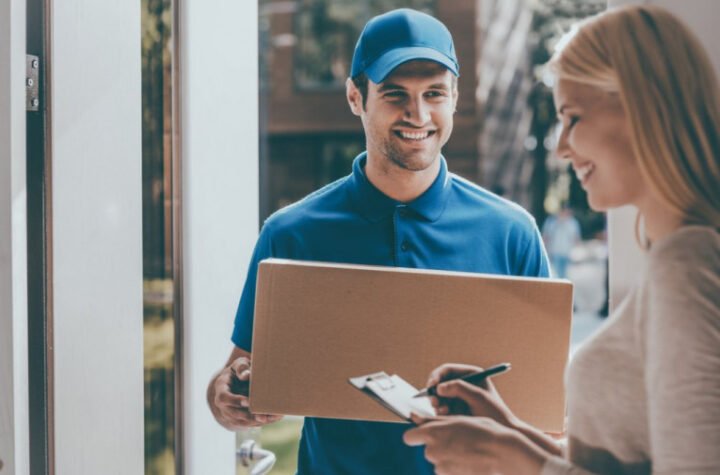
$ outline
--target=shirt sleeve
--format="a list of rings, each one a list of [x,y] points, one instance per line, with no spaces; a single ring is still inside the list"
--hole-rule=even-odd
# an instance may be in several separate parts
[[[258,239],[252,256],[244,286],[236,313],[234,327],[231,339],[236,346],[251,353],[253,327],[257,272],[260,261],[273,256],[273,249],[271,237],[271,231],[267,225],[263,227]]]
[[[515,273],[517,275],[531,277],[550,277],[550,269],[547,254],[539,230],[533,221],[525,232],[523,242],[524,246],[520,247],[521,254],[517,260],[519,267]]]
[[[648,311],[644,317],[645,380],[648,403],[648,426],[653,474],[685,474],[702,475],[717,474],[720,466],[720,258],[711,254],[692,259],[693,251],[687,247],[680,252],[670,256],[664,255],[652,261],[647,286],[647,303]]]

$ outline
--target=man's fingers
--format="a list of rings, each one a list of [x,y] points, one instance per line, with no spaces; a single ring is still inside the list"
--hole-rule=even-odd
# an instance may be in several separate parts
[[[257,419],[264,422],[273,422],[282,419],[282,415],[269,414],[251,413],[249,411],[249,398],[245,396],[228,393],[225,393],[219,397],[220,406],[234,409],[244,411],[253,416]]]
[[[251,425],[255,426],[275,422],[282,419],[282,415],[259,414],[251,413],[245,408],[239,408],[230,406],[226,406],[221,409],[222,416],[226,423],[225,426],[232,425],[246,426]]]
[[[225,407],[221,409],[221,416],[227,427],[228,424],[237,425],[241,425],[239,426],[263,422],[247,411],[246,409],[230,407]]]
[[[275,422],[282,419],[283,417],[282,415],[268,414],[261,414],[251,413],[251,414],[254,418],[255,419],[264,423],[268,423]]]
[[[213,404],[217,413],[216,417],[222,426],[229,430],[238,430],[245,427],[255,427],[280,420],[282,415],[256,414],[251,413],[249,409],[249,399],[247,395],[248,383],[251,378],[250,360],[246,357],[240,357],[235,360],[218,375],[215,381],[215,392]]]
[[[222,408],[227,408],[227,410],[238,411],[248,414],[248,418],[253,417],[258,420],[265,422],[273,422],[282,419],[282,415],[271,414],[251,413],[249,410],[249,399],[244,396],[228,396],[222,400],[218,406]]]
[[[235,416],[239,415],[246,420],[253,420],[264,423],[274,422],[281,419],[282,415],[254,414],[249,412],[250,401],[248,396],[240,394],[236,394],[228,390],[222,390],[215,393],[215,405],[225,411],[231,411]]]
[[[226,405],[235,407],[244,408],[249,407],[249,398],[244,395],[240,395],[233,393],[229,391],[223,391],[217,392],[215,398],[217,405],[224,406]]]
[[[227,391],[235,394],[247,394],[249,389],[250,371],[248,366],[244,363],[237,361],[243,359],[247,362],[247,358],[239,358],[219,375],[216,381],[216,387],[219,385],[227,389]]]
[[[231,362],[230,368],[234,374],[238,375],[245,370],[250,368],[250,360],[246,357],[240,357]]]
[[[239,374],[234,371],[232,367],[228,367],[219,374],[215,382],[216,393],[224,393],[226,392],[234,394],[247,394],[248,388],[249,387],[248,382],[250,378],[249,370],[243,370]],[[244,372],[247,371],[248,375]]]
[[[264,424],[269,422],[269,417],[271,417],[271,416],[263,414],[257,414],[251,413],[251,417],[255,420],[259,422]]]
[[[232,406],[223,406],[221,409],[221,413],[228,419],[237,421],[250,420],[254,418],[252,414],[245,408],[238,407]]]
[[[238,422],[227,420],[220,421],[222,426],[231,431],[237,432],[238,431],[249,428],[262,427],[264,423],[257,421],[253,420],[249,420]]]

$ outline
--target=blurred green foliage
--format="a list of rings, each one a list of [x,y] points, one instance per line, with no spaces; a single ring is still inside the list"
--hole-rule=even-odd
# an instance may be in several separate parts
[[[301,428],[302,430],[303,419],[299,417],[287,417],[275,423],[265,426],[261,429],[252,429],[239,432],[237,445],[238,449],[244,440],[251,439],[258,441],[262,447],[273,452],[278,459],[270,473],[273,475],[294,475],[297,467],[297,458]],[[238,464],[236,475],[249,475],[249,469]]]

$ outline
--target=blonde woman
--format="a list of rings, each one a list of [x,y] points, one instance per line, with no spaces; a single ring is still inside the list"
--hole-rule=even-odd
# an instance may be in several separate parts
[[[567,374],[568,408],[567,447],[561,445],[515,417],[491,385],[480,389],[458,381],[442,383],[438,391],[443,399],[434,402],[440,414],[449,414],[447,402],[455,398],[465,401],[470,416],[445,415],[434,419],[415,419],[419,426],[405,433],[406,444],[426,446],[426,455],[440,474],[716,474],[720,474],[720,208],[720,89],[712,66],[700,44],[687,27],[665,10],[648,5],[611,10],[582,23],[556,53],[549,65],[557,78],[554,95],[562,127],[557,153],[571,162],[593,209],[602,211],[634,204],[640,217],[638,240],[648,255],[637,286],[600,331],[574,356]],[[478,368],[447,364],[431,373],[428,385]]]

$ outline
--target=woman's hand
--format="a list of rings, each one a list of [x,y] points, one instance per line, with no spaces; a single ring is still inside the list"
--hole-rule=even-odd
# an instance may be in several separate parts
[[[412,420],[419,426],[404,432],[404,442],[411,446],[425,445],[425,456],[429,462],[433,464],[438,475],[489,474],[539,474],[545,461],[550,455],[519,432],[504,426],[494,420],[483,417],[449,416],[423,419],[413,413]]]
[[[490,380],[486,379],[480,387],[458,379],[447,381],[448,379],[457,378],[482,370],[483,369],[475,366],[459,364],[445,364],[432,371],[427,383],[427,387],[437,384],[437,397],[431,397],[430,400],[438,415],[467,415],[490,418],[507,427],[517,429],[519,425],[519,421],[502,399]]]

